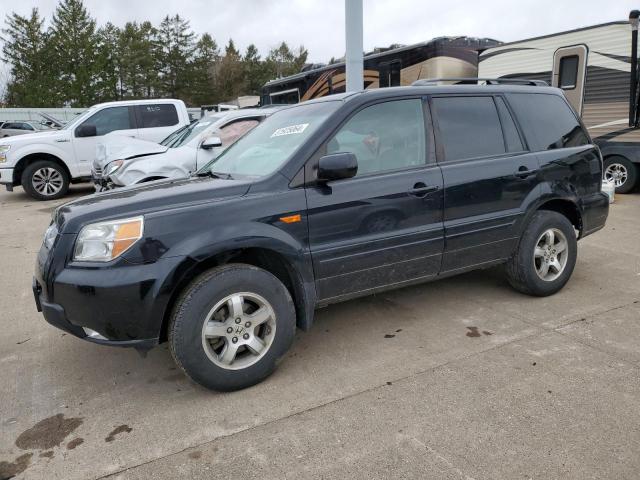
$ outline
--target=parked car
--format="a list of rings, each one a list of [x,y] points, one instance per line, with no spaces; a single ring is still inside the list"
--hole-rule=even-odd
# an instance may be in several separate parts
[[[95,105],[60,129],[0,139],[0,182],[11,192],[15,186],[21,185],[29,195],[38,200],[49,200],[59,198],[66,194],[69,184],[90,180],[91,166],[95,158],[98,138],[108,133],[116,131],[123,135],[153,141],[160,141],[175,130],[190,123],[186,105],[181,100],[139,100],[135,101],[113,102]]]
[[[330,96],[277,111],[191,178],[157,182],[100,193],[76,200],[56,209],[37,258],[33,288],[37,306],[50,324],[93,343],[147,349],[167,340],[176,363],[195,381],[214,390],[235,390],[255,384],[270,374],[293,342],[296,326],[304,330],[311,328],[316,307],[380,291],[441,278],[476,269],[505,264],[508,281],[520,292],[538,296],[554,295],[568,282],[576,262],[578,240],[604,227],[608,212],[608,198],[601,192],[602,156],[559,89],[547,87],[493,85],[390,88]]]
[[[174,178],[184,178],[218,156],[228,147],[274,112],[278,108],[265,108],[228,111],[207,116],[180,129],[170,135],[159,144],[142,140],[126,138],[119,135],[106,135],[98,147],[92,170],[92,177],[98,191],[161,179]]]
[[[5,122],[0,125],[0,138],[3,138],[18,135],[22,135],[50,129],[48,127],[38,123],[21,121],[14,121],[12,122]]]

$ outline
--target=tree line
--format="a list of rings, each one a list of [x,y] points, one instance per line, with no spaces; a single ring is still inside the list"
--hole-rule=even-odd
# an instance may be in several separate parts
[[[9,65],[10,73],[4,96],[0,103],[14,107],[86,107],[99,102],[132,99],[168,97],[181,99],[191,106],[217,103],[244,95],[257,95],[265,81],[299,72],[307,60],[308,52],[303,46],[293,50],[284,41],[270,50],[266,57],[261,56],[256,46],[251,44],[242,53],[231,40],[221,49],[211,34],[195,35],[187,20],[178,15],[166,16],[158,26],[148,22],[128,22],[122,28],[109,23],[99,27],[80,0],[60,0],[48,26],[35,7],[27,17],[12,13],[7,16],[0,38],[3,42],[2,58]]]

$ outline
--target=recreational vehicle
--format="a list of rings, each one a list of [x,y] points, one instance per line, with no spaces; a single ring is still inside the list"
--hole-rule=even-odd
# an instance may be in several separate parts
[[[379,51],[364,56],[364,85],[366,89],[384,87],[407,86],[420,79],[439,77],[476,77],[477,71],[478,51],[499,44],[496,40],[485,38],[459,37],[440,37],[424,43]],[[290,104],[345,91],[345,63],[341,62],[304,71],[288,77],[271,81],[265,84],[262,90],[261,105]]]
[[[633,10],[628,21],[617,21],[499,45],[485,50],[479,55],[478,77],[542,80],[563,90],[567,99],[582,119],[595,142],[600,146],[604,160],[604,178],[615,181],[617,193],[627,193],[640,183],[640,132],[638,128],[637,36],[638,12]]]

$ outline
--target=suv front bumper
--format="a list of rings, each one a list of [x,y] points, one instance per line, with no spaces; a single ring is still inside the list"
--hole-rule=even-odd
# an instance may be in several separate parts
[[[158,344],[166,309],[177,280],[176,271],[185,257],[171,257],[147,264],[132,264],[123,259],[118,264],[97,268],[88,268],[65,266],[57,270],[49,264],[49,253],[42,247],[36,266],[32,287],[36,306],[48,323],[74,336],[98,344],[136,348],[144,351]]]

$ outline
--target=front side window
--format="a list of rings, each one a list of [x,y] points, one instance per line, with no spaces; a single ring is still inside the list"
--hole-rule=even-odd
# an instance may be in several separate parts
[[[572,110],[561,96],[550,94],[508,94],[508,100],[518,118],[524,123],[525,135],[530,136],[536,141],[536,150],[547,150],[585,145],[589,143],[589,139]]]
[[[327,101],[315,103],[304,104],[281,110],[273,114],[240,139],[220,156],[203,167],[200,172],[208,171],[213,173],[230,175],[234,178],[238,176],[251,177],[261,177],[272,173],[289,160],[302,145],[324,124],[328,117],[343,104],[339,101]]]
[[[577,80],[579,59],[578,55],[572,55],[561,58],[559,68],[559,87],[566,90],[574,89],[577,84]]]
[[[102,136],[114,131],[122,130],[126,130],[134,128],[131,124],[129,113],[129,107],[122,106],[120,107],[109,107],[99,111],[83,122],[83,125],[96,125],[96,136]]]
[[[506,150],[501,125],[493,98],[489,96],[481,97],[438,97],[433,99],[434,112],[438,121],[440,136],[443,145],[445,161],[464,160],[474,158],[505,154]]]
[[[259,119],[245,119],[247,120],[242,120],[226,125],[218,130],[213,132],[212,135],[216,135],[220,138],[223,147],[227,147],[233,144],[248,132],[257,126],[259,123]]]
[[[22,129],[24,130],[33,131],[35,130],[33,126],[27,123],[24,123],[20,125],[22,125]]]
[[[327,154],[342,152],[349,152],[356,155],[358,163],[357,176],[424,165],[426,160],[424,116],[421,99],[407,99],[376,104],[365,108],[357,113],[347,121],[327,144]]]
[[[140,128],[152,128],[174,126],[179,123],[179,118],[175,106],[172,104],[148,104],[144,105],[139,105],[135,107],[137,109],[140,126]]]

